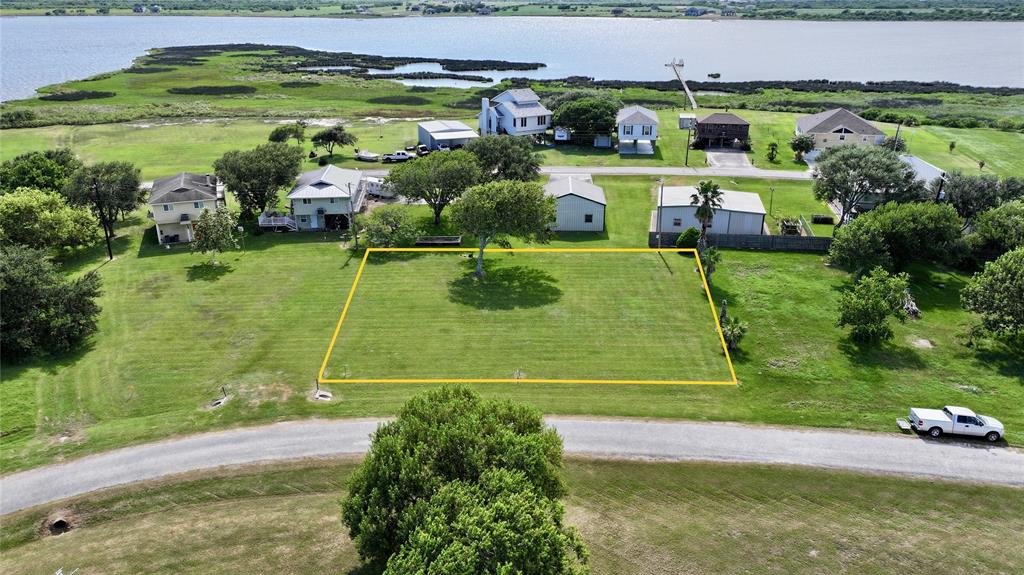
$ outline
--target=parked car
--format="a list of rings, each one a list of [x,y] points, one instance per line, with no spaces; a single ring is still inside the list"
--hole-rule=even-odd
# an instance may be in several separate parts
[[[945,433],[983,437],[990,442],[998,441],[1004,434],[1004,427],[1002,423],[990,416],[978,415],[968,408],[955,406],[945,406],[940,410],[936,409],[910,408],[908,420],[911,427],[917,431],[926,432],[933,437],[938,437]]]
[[[415,151],[417,156],[424,156],[429,155],[432,151],[425,145],[421,144],[416,147]]]
[[[384,163],[404,162],[415,158],[416,156],[406,151],[402,150],[398,150],[393,153],[389,154],[384,154],[382,158]]]
[[[359,161],[372,162],[376,162],[380,159],[380,155],[375,153],[364,150],[356,152],[356,159]]]

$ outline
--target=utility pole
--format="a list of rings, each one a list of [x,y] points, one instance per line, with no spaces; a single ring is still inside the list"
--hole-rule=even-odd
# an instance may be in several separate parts
[[[94,177],[91,184],[91,190],[93,194],[93,200],[102,229],[103,228],[108,256],[109,261],[113,261],[112,249],[111,244],[112,226],[108,221],[99,196],[99,187],[97,179]]]
[[[662,213],[664,189],[664,179],[660,177],[657,181],[660,185],[659,200],[657,210],[657,233],[658,249],[662,248]]]
[[[896,132],[893,138],[893,151],[896,152],[897,148],[899,142],[900,130],[902,126],[902,120],[898,123]]]
[[[685,150],[684,166],[688,166],[688,155],[690,147],[691,142],[692,128],[692,124],[687,130],[687,142]]]
[[[358,235],[355,222],[355,216],[353,204],[355,199],[352,193],[352,185],[350,181],[347,185],[349,193],[348,205],[349,209],[349,226],[354,242],[354,247],[357,251],[359,249],[358,242]]]
[[[770,191],[771,193],[770,198],[770,202],[769,215],[773,217],[773,204],[775,188],[774,184],[773,182],[770,186]]]

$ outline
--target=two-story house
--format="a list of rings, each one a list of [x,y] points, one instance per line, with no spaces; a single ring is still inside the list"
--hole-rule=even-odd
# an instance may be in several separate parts
[[[616,118],[617,131],[620,154],[653,154],[655,145],[658,135],[658,116],[654,111],[638,105],[626,106],[618,111]]]
[[[750,125],[746,120],[734,114],[726,112],[716,112],[704,116],[697,119],[695,141],[706,147],[726,147],[748,142]]]
[[[183,172],[176,175],[154,180],[148,203],[150,207],[151,216],[155,221],[158,241],[162,244],[194,241],[194,223],[205,209],[213,210],[226,203],[223,188],[219,185],[216,176]]]
[[[351,219],[362,209],[365,196],[365,187],[360,170],[339,168],[333,165],[329,165],[299,175],[295,186],[287,195],[293,220],[299,231],[348,229]]]
[[[515,136],[544,134],[551,126],[552,112],[541,104],[539,96],[530,88],[506,90],[491,99],[481,98],[481,111],[478,115],[480,135],[499,134],[506,134]]]

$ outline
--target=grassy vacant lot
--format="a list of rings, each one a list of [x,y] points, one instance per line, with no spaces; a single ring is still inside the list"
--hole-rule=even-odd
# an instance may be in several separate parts
[[[905,480],[811,469],[708,463],[656,463],[600,462],[569,459],[565,468],[569,492],[566,502],[567,520],[580,530],[589,547],[593,574],[764,573],[894,573],[911,564],[934,563],[950,574],[1014,572],[1024,560],[1022,547],[1011,542],[1024,528],[1024,496],[1015,489]],[[340,522],[338,502],[354,461],[313,463],[308,468],[287,464],[218,472],[109,491],[72,500],[65,505],[76,528],[63,535],[45,537],[39,531],[48,509],[29,510],[4,518],[0,570],[12,574],[64,571],[119,573],[220,573],[265,572],[365,574]]]
[[[334,236],[323,234],[268,234],[245,238],[246,251],[224,255],[224,268],[204,266],[208,258],[183,249],[158,249],[149,221],[138,215],[126,222],[115,245],[117,260],[105,265],[101,246],[62,262],[69,274],[97,268],[104,282],[99,333],[77,354],[5,367],[0,396],[0,469],[6,471],[171,435],[308,416],[337,417],[393,414],[405,399],[425,386],[334,384],[336,402],[315,404],[307,399],[359,261]],[[824,266],[819,255],[729,251],[711,281],[716,303],[728,298],[730,312],[751,326],[734,360],[740,386],[593,386],[542,384],[484,384],[476,387],[484,394],[526,401],[548,413],[704,419],[854,428],[888,431],[909,406],[965,405],[1003,420],[1011,444],[1024,442],[1024,352],[996,345],[968,348],[963,343],[974,318],[960,308],[958,294],[967,278],[952,271],[922,267],[912,269],[914,293],[924,318],[895,326],[896,339],[878,348],[858,348],[836,324],[838,295],[851,284],[847,273]],[[607,236],[566,235],[554,245],[580,247],[645,247],[654,187],[650,178],[603,178],[609,209]],[[224,386],[232,398],[222,409],[205,409]],[[801,198],[798,190],[776,191],[776,208],[784,197]],[[460,350],[452,350],[451,361],[466,361]]]
[[[373,253],[369,256],[325,373],[326,379],[512,379],[519,370],[519,378],[581,380],[732,381],[702,281],[692,256],[673,253],[495,253],[485,258],[486,279],[479,281],[473,273],[474,262],[461,253]]]
[[[959,170],[964,173],[973,174],[980,173],[978,163],[980,159],[987,162],[983,172],[1006,176],[1024,176],[1024,133],[999,131],[991,129],[957,129],[938,126],[921,126],[901,129],[899,134],[907,140],[909,152],[947,171]],[[896,126],[887,124],[878,124],[888,134],[895,134]],[[953,152],[948,151],[950,141],[956,141],[956,146]]]

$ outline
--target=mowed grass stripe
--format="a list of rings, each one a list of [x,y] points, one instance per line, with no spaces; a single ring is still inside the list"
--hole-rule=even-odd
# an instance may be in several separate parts
[[[629,253],[519,253],[486,255],[487,276],[482,283],[472,276],[473,262],[462,253],[399,254],[373,253],[369,259],[330,357],[324,379],[510,379],[518,370],[525,379],[605,380],[670,380],[727,381],[731,378],[706,295],[692,257],[675,254]]]

